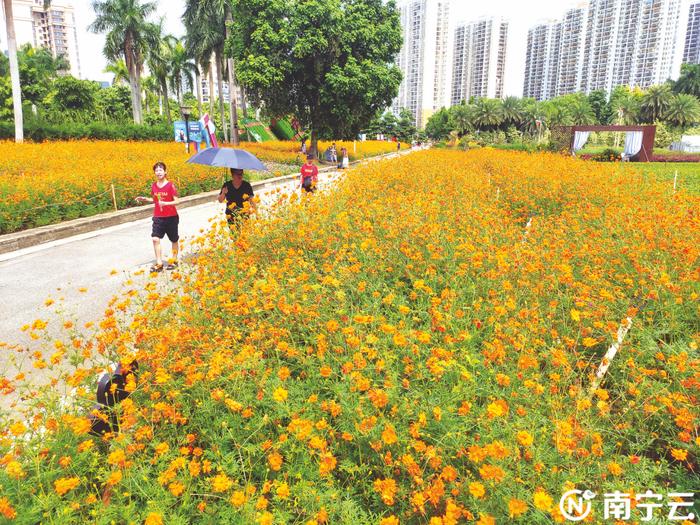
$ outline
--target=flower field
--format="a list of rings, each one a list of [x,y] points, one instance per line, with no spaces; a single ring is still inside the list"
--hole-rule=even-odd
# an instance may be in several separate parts
[[[79,408],[62,408],[56,388],[24,394],[34,405],[24,416],[8,416],[0,428],[0,511],[10,523],[247,523],[352,524],[564,523],[558,500],[568,489],[590,490],[599,495],[588,522],[603,523],[602,494],[619,491],[630,495],[699,492],[700,298],[700,197],[616,167],[548,154],[531,155],[482,149],[473,152],[427,151],[351,170],[332,193],[286,198],[273,215],[249,223],[235,243],[219,242],[222,232],[212,231],[170,292],[153,277],[143,289],[114,298],[95,335],[86,335],[67,323],[64,340],[47,341],[46,353],[33,355],[34,367],[55,371],[57,382],[77,389]],[[115,408],[121,431],[93,437],[86,415],[94,402],[94,370],[87,364],[102,359],[138,362],[138,380],[126,382],[131,396]],[[604,378],[595,378],[607,349],[619,338],[621,324],[629,328]],[[33,389],[22,377],[0,379],[2,391],[15,394]],[[41,338],[48,320],[37,318],[28,330]],[[656,520],[666,520],[669,507],[655,509]],[[633,521],[644,515],[642,506],[631,510]]]
[[[181,197],[219,188],[223,177],[227,175],[225,170],[185,163],[188,157],[182,144],[154,142],[71,141],[36,144],[29,143],[17,145],[13,142],[0,142],[0,234],[12,232],[111,211],[114,207],[111,185],[115,187],[115,198],[119,209],[135,206],[134,197],[148,192],[153,179],[152,166],[156,161],[164,161],[168,167],[170,179],[178,186]],[[264,162],[282,164],[301,163],[298,153],[299,144],[294,141],[264,144],[243,143],[241,147],[255,154]],[[358,144],[358,157],[372,156],[393,150],[396,146],[385,142],[370,141]],[[267,176],[282,175],[272,170]],[[352,156],[353,144],[349,143],[349,150]]]

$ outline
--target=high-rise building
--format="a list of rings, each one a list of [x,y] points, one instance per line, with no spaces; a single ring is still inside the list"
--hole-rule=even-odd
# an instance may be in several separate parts
[[[508,22],[498,18],[484,18],[476,21],[459,24],[454,32],[454,46],[452,70],[452,87],[450,101],[452,105],[458,104],[463,100],[467,101],[472,97],[503,98],[503,91],[508,30]]]
[[[589,93],[594,90],[604,90],[609,93],[616,85],[638,86],[644,88],[661,83],[670,78],[677,78],[680,68],[678,41],[680,21],[680,0],[590,0],[588,7],[569,10],[562,22],[560,47],[543,47],[541,25],[530,29],[532,45],[528,45],[525,79],[526,94],[533,97],[542,92],[545,98],[579,91]],[[552,70],[539,65],[558,61],[556,88],[551,90],[551,76],[546,75]]]
[[[552,59],[558,61],[558,69],[555,93],[556,96],[572,93],[578,91],[581,79],[587,20],[585,7],[579,6],[566,12],[562,22],[560,47],[557,59],[553,58],[557,51],[553,50]]]
[[[557,81],[559,73],[561,40],[563,22],[549,22],[532,27],[528,32],[525,77],[523,96],[543,100],[556,96]]]
[[[64,56],[70,64],[70,74],[79,79],[81,74],[74,9],[70,2],[62,1],[54,1],[45,9],[43,0],[13,0],[12,4],[15,26],[16,37],[18,46],[28,43],[35,47],[44,47],[50,50],[54,57]]]
[[[690,5],[687,26],[682,63],[700,64],[700,1],[695,1]]]
[[[431,115],[440,108],[449,105],[451,66],[451,27],[450,14],[451,0],[401,0],[398,5],[401,21],[403,41],[403,46],[396,60],[397,65],[404,75],[398,94],[392,105],[393,113],[398,114],[402,108],[407,108],[414,115],[417,128],[423,127]]]

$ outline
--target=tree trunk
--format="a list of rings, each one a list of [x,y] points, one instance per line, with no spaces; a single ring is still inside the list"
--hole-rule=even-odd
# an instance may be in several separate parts
[[[239,145],[238,123],[235,82],[234,67],[233,59],[229,57],[228,60],[228,69],[229,99],[230,122],[232,141],[234,146]],[[226,3],[226,21],[225,32],[227,41],[229,37],[229,23],[233,21],[229,5]]]
[[[168,92],[167,83],[164,77],[160,81],[161,85],[161,89],[163,98],[163,103],[165,110],[165,114],[168,122],[172,124],[172,120],[169,106],[168,97]]]
[[[195,73],[196,89],[197,93],[198,111],[200,118],[203,116],[202,109],[202,105],[201,82],[201,78],[198,67]]]
[[[316,131],[312,126],[310,138],[310,152],[315,158],[320,160],[318,149],[318,139]]]
[[[137,124],[142,124],[142,118],[140,88],[140,74],[136,51],[134,45],[131,35],[127,35],[125,42],[125,59],[129,75],[129,82],[131,90],[132,110],[133,121]]]
[[[244,118],[247,118],[248,114],[247,113],[247,106],[245,93],[245,89],[242,85],[240,88],[241,94],[241,107]]]
[[[223,67],[223,59],[221,50],[217,50],[215,53],[216,59],[217,77],[218,93],[219,105],[222,129],[223,136],[225,142],[229,142],[228,133],[226,126],[224,103],[223,96],[223,77],[222,73]]]
[[[213,86],[214,88],[213,74],[211,68],[211,63],[210,65],[208,75],[208,80],[209,102],[209,114],[213,116],[214,109],[214,105]]]
[[[17,56],[16,40],[14,26],[14,21],[12,7],[12,0],[3,0],[3,4],[5,13],[6,28],[8,43],[8,50],[12,90],[15,130],[15,140],[18,144],[23,142],[23,116],[19,70]]]

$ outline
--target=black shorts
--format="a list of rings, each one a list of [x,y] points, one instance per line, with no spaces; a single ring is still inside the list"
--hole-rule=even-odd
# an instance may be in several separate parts
[[[162,239],[166,235],[171,242],[177,242],[179,239],[178,227],[179,221],[179,215],[167,217],[153,217],[152,232],[151,237]]]

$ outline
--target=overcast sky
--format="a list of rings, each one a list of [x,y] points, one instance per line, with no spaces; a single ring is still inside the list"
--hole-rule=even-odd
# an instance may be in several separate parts
[[[525,64],[525,51],[527,32],[530,27],[541,21],[560,18],[568,8],[587,3],[576,0],[454,0],[455,21],[466,21],[489,15],[505,17],[509,22],[509,36],[506,63],[505,88],[506,95],[521,96]],[[82,77],[95,80],[111,80],[111,76],[103,73],[106,62],[102,54],[104,39],[103,35],[95,35],[87,31],[87,26],[95,19],[90,0],[73,0],[76,18]],[[159,0],[157,10],[158,16],[164,16],[166,31],[177,36],[184,36],[184,29],[180,20],[184,7],[184,0]],[[687,24],[688,0],[682,0],[681,25]],[[3,20],[0,36],[2,48],[6,49],[5,25]]]

